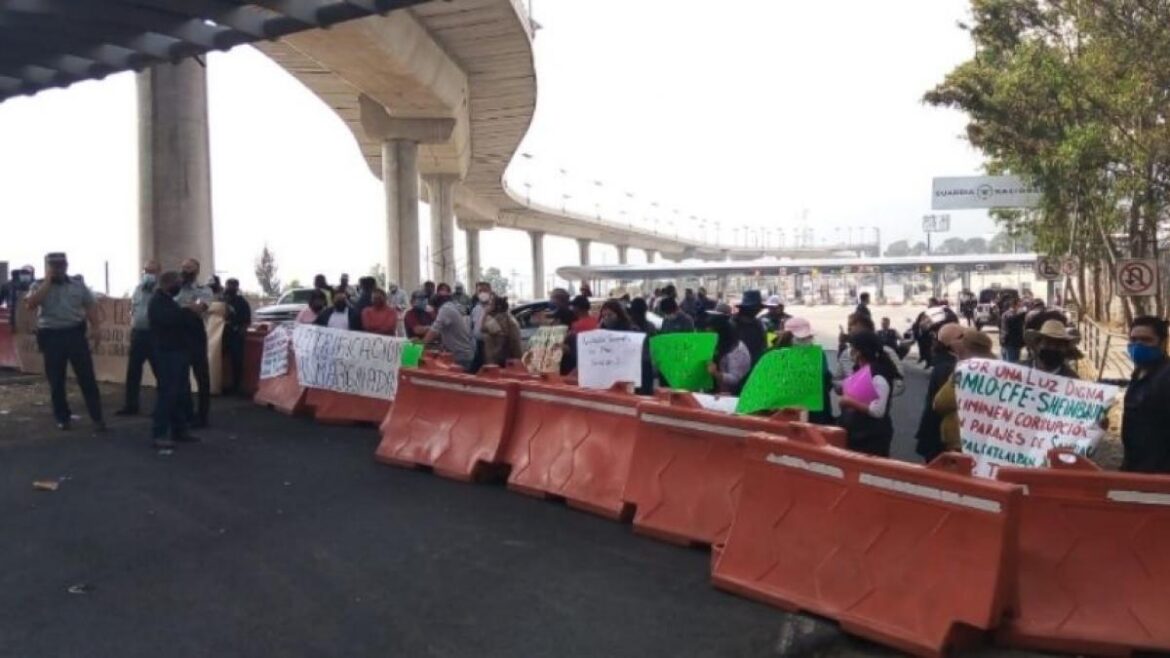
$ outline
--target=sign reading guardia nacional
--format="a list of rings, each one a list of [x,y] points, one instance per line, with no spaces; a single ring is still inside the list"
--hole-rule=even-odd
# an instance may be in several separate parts
[[[978,176],[976,177],[942,177],[933,179],[932,194],[932,210],[988,209],[993,208],[1029,208],[1038,206],[1041,200],[1041,189],[1017,176]]]

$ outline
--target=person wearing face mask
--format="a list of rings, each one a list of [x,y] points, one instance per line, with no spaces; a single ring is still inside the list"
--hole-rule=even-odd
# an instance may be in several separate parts
[[[630,331],[634,330],[632,322],[630,317],[626,310],[618,300],[610,299],[603,304],[600,310],[598,328],[613,331]]]
[[[296,324],[314,324],[317,318],[324,310],[327,304],[327,299],[325,293],[319,290],[313,290],[310,294],[307,306],[298,313],[296,320]]]
[[[472,298],[466,293],[466,289],[463,283],[457,282],[455,285],[454,292],[451,297],[454,302],[465,309],[465,312],[469,313],[472,309],[473,303]]]
[[[223,335],[223,344],[231,365],[231,381],[224,390],[224,394],[239,395],[241,386],[247,330],[251,324],[251,308],[248,302],[240,292],[238,279],[228,278],[223,293],[223,300],[227,308],[227,314]]]
[[[475,354],[475,342],[472,336],[470,327],[460,305],[451,298],[449,289],[441,284],[437,290],[433,301],[437,309],[435,320],[424,337],[424,343],[438,342],[444,351],[451,353],[455,362],[466,371],[470,372],[473,365]]]
[[[948,452],[962,452],[959,416],[959,408],[953,373],[942,385],[930,404],[940,421],[939,431],[941,439],[941,450]],[[992,352],[992,340],[988,335],[973,327],[961,328],[959,339],[950,342],[955,359],[959,362],[975,359],[985,359],[990,360],[995,358]]]
[[[156,363],[157,391],[151,434],[154,447],[160,449],[172,449],[176,441],[194,442],[199,440],[187,432],[191,392],[189,375],[191,350],[189,330],[191,313],[180,306],[176,300],[181,288],[180,275],[173,270],[161,274],[148,304],[148,319],[155,350]]]
[[[520,327],[510,312],[507,297],[493,297],[482,324],[482,329],[484,348],[484,363],[489,365],[506,366],[508,360],[522,358],[523,351]]]
[[[373,294],[377,286],[376,278],[369,276],[359,278],[358,283],[358,295],[356,301],[352,304],[360,313],[366,308],[372,305]]]
[[[893,382],[901,377],[874,332],[865,330],[850,334],[849,343],[857,369],[852,375],[839,385],[841,415],[838,423],[847,432],[847,447],[853,451],[888,458],[894,430],[890,416]]]
[[[1025,330],[1025,341],[1032,355],[1030,366],[1035,369],[1047,373],[1075,379],[1079,378],[1075,370],[1069,366],[1068,361],[1081,358],[1081,354],[1074,345],[1076,339],[1068,334],[1065,324],[1058,319],[1048,319],[1037,329]]]
[[[395,283],[391,282],[388,286],[387,295],[388,304],[400,312],[406,311],[409,307],[409,301],[405,292]]]
[[[316,319],[314,324],[335,329],[358,331],[362,330],[361,316],[358,311],[349,305],[348,296],[344,291],[339,288],[333,294],[332,306],[323,310]]]
[[[476,349],[475,358],[472,370],[477,372],[484,363],[493,363],[485,357],[485,338],[483,329],[484,321],[493,307],[494,299],[490,284],[480,280],[476,285],[476,296],[474,304],[470,310],[471,331],[476,343]]]
[[[428,297],[425,292],[420,290],[413,293],[411,301],[411,308],[405,313],[404,324],[407,338],[414,339],[421,339],[425,337],[435,319],[435,315],[428,308]]]
[[[375,288],[372,294],[372,303],[361,311],[361,325],[363,331],[388,336],[394,336],[397,330],[398,322],[398,311],[389,305],[385,291]]]
[[[822,411],[809,413],[809,422],[822,425],[836,425],[832,412],[831,401],[831,392],[834,384],[827,354],[822,352],[823,369],[822,380],[823,384],[822,399]],[[805,317],[789,317],[784,322],[785,332],[791,336],[792,346],[809,346],[815,344],[815,336],[810,323]]]
[[[131,307],[132,327],[126,374],[124,405],[114,413],[118,416],[130,416],[139,414],[140,389],[144,363],[149,363],[152,374],[158,380],[158,369],[155,360],[153,340],[149,327],[148,314],[148,306],[155,290],[160,267],[156,260],[149,260],[144,264],[142,277],[131,298]]]
[[[190,426],[197,428],[206,426],[209,420],[210,404],[210,374],[208,348],[208,337],[206,332],[205,321],[209,307],[214,300],[211,290],[197,282],[200,269],[200,262],[193,258],[189,258],[182,263],[180,273],[181,286],[175,300],[188,314],[188,327],[190,346],[190,367],[194,375],[198,390],[198,409]]]
[[[916,434],[916,451],[928,464],[945,451],[942,433],[942,417],[936,408],[934,402],[939,392],[952,376],[957,363],[956,347],[962,341],[967,330],[957,323],[948,323],[938,328],[933,344],[933,363]]]
[[[87,341],[87,323],[89,333],[88,338],[96,349],[100,340],[100,316],[94,295],[84,284],[68,275],[68,263],[65,253],[55,252],[46,255],[46,279],[35,285],[25,300],[25,308],[37,312],[36,342],[43,355],[45,376],[49,383],[53,413],[59,429],[70,430],[72,417],[65,389],[67,369],[71,364],[84,397],[87,409],[97,431],[104,431],[106,427],[103,419],[100,395],[95,376],[90,345]]]
[[[1123,421],[1121,435],[1124,451],[1122,470],[1128,472],[1170,474],[1170,408],[1170,361],[1167,357],[1167,345],[1170,334],[1166,320],[1150,316],[1141,316],[1134,319],[1130,327],[1128,351],[1134,365],[1134,371],[1125,393]]]

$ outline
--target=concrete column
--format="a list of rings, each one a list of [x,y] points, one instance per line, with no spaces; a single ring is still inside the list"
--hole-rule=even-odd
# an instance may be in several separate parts
[[[139,150],[139,263],[151,258],[160,262],[164,270],[177,269],[182,260],[192,256],[201,262],[201,279],[215,273],[213,230],[211,206],[209,138],[206,71],[204,64],[195,58],[189,58],[174,64],[159,64],[137,74]]]
[[[732,260],[730,250],[723,250],[721,255],[724,262],[728,262]]]
[[[482,278],[480,255],[480,230],[477,228],[465,228],[467,256],[468,281],[466,282],[469,287],[472,286]]]
[[[617,245],[616,248],[617,249],[618,261],[619,264],[624,265],[628,264],[628,246],[624,245]]]
[[[420,240],[418,209],[419,194],[417,160],[418,144],[412,140],[388,139],[382,142],[382,178],[386,201],[387,253],[387,276],[389,281],[397,282],[401,288],[409,293],[421,287],[419,250]]]
[[[432,275],[437,282],[447,282],[453,286],[456,280],[454,233],[455,232],[454,187],[458,180],[456,176],[444,174],[423,176],[430,192],[431,230],[431,247],[430,252],[432,268]]]
[[[657,251],[650,249],[646,249],[645,252],[647,263],[655,263]]]
[[[531,240],[533,267],[533,298],[537,300],[544,299],[546,296],[544,285],[544,246],[543,241],[545,233],[537,231],[529,231],[529,235]]]
[[[579,265],[586,266],[590,264],[590,251],[591,241],[587,239],[578,239],[579,255]]]

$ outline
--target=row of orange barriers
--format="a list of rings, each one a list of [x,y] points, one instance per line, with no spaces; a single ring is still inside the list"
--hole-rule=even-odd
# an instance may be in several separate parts
[[[783,418],[731,416],[698,408],[690,396],[637,397],[621,386],[609,391],[585,390],[564,382],[493,369],[474,377],[432,363],[401,373],[397,398],[382,421],[377,460],[468,482],[503,475],[513,491],[564,500],[570,506],[615,519],[632,519],[634,531],[673,543],[712,545],[712,581],[717,587],[791,611],[803,611],[837,620],[845,630],[914,655],[935,656],[994,635],[1002,645],[1109,656],[1170,649],[1170,478],[1101,472],[1083,458],[1054,452],[1052,469],[1004,469],[996,481],[972,477],[969,457],[948,454],[925,468],[845,451],[842,432]],[[293,370],[285,377],[261,382],[257,400],[293,413],[308,411],[317,392],[298,389]],[[366,420],[377,411],[340,398],[330,414],[350,421]]]

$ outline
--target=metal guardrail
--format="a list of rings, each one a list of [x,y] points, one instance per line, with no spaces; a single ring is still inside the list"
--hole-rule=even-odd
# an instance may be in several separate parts
[[[1110,328],[1089,318],[1081,318],[1078,323],[1081,337],[1081,348],[1085,355],[1085,359],[1091,364],[1096,379],[1127,380],[1133,371],[1133,363],[1127,352],[1128,335]]]

